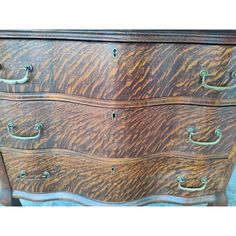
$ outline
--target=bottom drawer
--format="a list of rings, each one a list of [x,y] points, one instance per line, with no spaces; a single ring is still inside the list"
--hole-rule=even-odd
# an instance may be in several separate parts
[[[80,155],[75,152],[63,150],[45,151],[36,151],[10,150],[2,150],[2,154],[13,190],[35,193],[66,192],[78,194],[84,197],[106,202],[124,202],[141,199],[149,196],[158,195],[174,195],[182,197],[194,197],[210,195],[224,190],[227,181],[225,175],[230,162],[226,159],[202,160],[165,156],[145,159],[98,159]]]

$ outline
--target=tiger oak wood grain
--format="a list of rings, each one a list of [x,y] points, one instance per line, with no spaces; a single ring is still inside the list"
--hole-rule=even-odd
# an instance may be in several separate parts
[[[169,158],[164,155],[158,159],[152,158],[145,160],[141,158],[133,160],[129,159],[123,160],[114,158],[110,159],[100,159],[88,158],[75,152],[67,151],[54,151],[50,152],[46,151],[23,151],[15,152],[9,149],[2,149],[1,151],[5,159],[6,166],[13,190],[30,192],[34,193],[67,192],[75,193],[95,200],[110,202],[123,202],[130,201],[158,194],[166,194],[184,197],[196,197],[214,194],[216,192],[220,192],[224,190],[225,173],[229,162],[227,159],[217,160],[192,160],[180,158]],[[176,179],[178,175],[184,175],[187,179],[185,185],[189,187],[197,187],[201,186],[200,179],[205,176],[209,178],[209,183],[204,191],[192,192],[192,193],[178,189],[178,185]],[[50,171],[51,177],[45,180],[39,179],[44,170]],[[27,178],[21,181],[18,177],[20,170],[25,170],[27,173]]]
[[[39,41],[17,40],[10,41],[6,40],[0,40],[0,63],[2,67],[0,71],[0,77],[6,79],[17,79],[22,78],[25,72],[21,70],[26,64],[31,64],[33,67],[33,72],[29,73],[29,81],[23,84],[8,85],[0,81],[0,91],[6,91],[12,93],[26,92],[30,92],[34,91],[36,93],[41,91],[48,92],[52,91],[52,68],[51,60],[53,56],[52,51],[52,42],[48,41]]]
[[[0,117],[0,146],[11,147],[23,149],[34,149],[57,148],[68,149],[77,151],[94,156],[111,158],[140,157],[144,158],[154,154],[166,152],[188,153],[194,155],[222,155],[229,154],[233,144],[236,132],[236,108],[232,107],[223,107],[217,108],[213,107],[181,105],[177,106],[166,105],[132,109],[116,109],[98,108],[90,106],[80,105],[63,102],[37,101],[16,102],[15,101],[0,101],[0,110],[5,110]],[[43,123],[43,130],[40,138],[36,140],[30,140],[24,141],[12,138],[8,133],[7,128],[8,122],[14,122],[17,126],[14,130],[18,136],[31,136],[35,135],[34,124],[38,122]],[[222,139],[217,145],[203,146],[192,144],[188,141],[187,127],[192,127],[196,129],[197,135],[193,138],[198,141],[213,141],[217,139],[214,132],[219,127],[222,131]],[[116,115],[115,119],[111,118],[113,113]]]
[[[3,67],[1,74],[8,78],[18,78],[22,72],[18,72],[22,66],[29,63],[33,65],[34,69],[30,76],[30,80],[23,85],[6,85],[0,82],[0,91],[5,92],[49,92],[80,96],[97,99],[114,100],[133,100],[172,97],[182,97],[207,98],[214,101],[216,99],[223,100],[236,98],[236,94],[235,90],[228,90],[221,92],[205,89],[201,84],[201,79],[198,73],[203,69],[208,69],[211,76],[207,79],[207,83],[217,86],[233,86],[236,82],[231,76],[232,72],[236,70],[236,53],[235,46],[223,45],[182,44],[154,43],[117,43],[68,41],[54,40],[20,40],[14,39],[8,40],[0,39],[0,63]],[[117,58],[113,58],[112,49],[117,47],[118,53]]]
[[[236,88],[219,92],[202,87],[199,72],[203,69],[207,69],[211,75],[206,80],[209,85],[220,86],[233,86],[236,82],[231,76],[236,69],[236,31],[131,31],[73,31],[6,31],[0,31],[0,78],[19,79],[25,74],[20,69],[26,64],[33,64],[33,71],[25,84],[7,85],[0,81],[0,203],[8,205],[13,203],[11,197],[41,201],[57,199],[70,199],[86,205],[103,205],[107,204],[126,205],[141,205],[153,202],[169,202],[187,205],[206,202],[210,205],[227,205],[226,188],[236,160],[235,126],[236,110]],[[15,135],[24,136],[35,135],[34,124],[39,121],[44,125],[40,139],[24,141],[14,139],[8,134],[7,125],[10,121],[16,124]],[[198,141],[216,141],[214,131],[218,128],[222,130],[222,140],[216,145],[206,147],[189,143],[187,128],[194,127],[197,133],[193,138]],[[201,187],[200,179],[205,176],[209,179],[206,189],[198,192],[191,192],[180,190],[176,179],[177,175],[183,175],[188,179],[183,185],[189,187]],[[22,180],[18,178],[20,170],[25,170],[27,174],[26,179]],[[41,179],[43,171],[49,171],[52,175],[47,179]],[[112,55],[114,47],[117,51],[117,56]],[[6,190],[3,195],[2,184]]]
[[[16,93],[0,92],[0,100],[21,101],[60,101],[92,106],[96,107],[109,108],[134,108],[151,106],[160,105],[165,105],[169,104],[174,105],[200,105],[217,107],[224,106],[231,106],[236,105],[236,99],[214,99],[214,100],[207,98],[182,97],[168,97],[158,98],[139,100],[106,100],[90,98],[83,97],[72,95],[68,95],[56,93]]]

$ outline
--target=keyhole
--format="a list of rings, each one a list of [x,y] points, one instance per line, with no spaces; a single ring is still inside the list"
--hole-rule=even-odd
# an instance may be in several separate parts
[[[112,51],[113,55],[113,58],[116,58],[118,53],[117,51],[118,51],[115,47]]]
[[[115,174],[116,169],[115,166],[112,166],[111,170],[113,174],[114,172]]]
[[[114,111],[112,114],[112,120],[116,120],[116,113]]]

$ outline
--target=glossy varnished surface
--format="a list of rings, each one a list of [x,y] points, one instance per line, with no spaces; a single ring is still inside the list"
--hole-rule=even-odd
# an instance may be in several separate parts
[[[7,78],[18,78],[23,73],[18,70],[25,64],[32,64],[35,70],[30,75],[30,80],[26,83],[22,85],[6,85],[0,82],[0,91],[5,92],[48,92],[65,94],[97,99],[116,100],[137,100],[141,99],[181,97],[216,100],[236,99],[236,95],[235,90],[228,90],[221,92],[205,89],[201,84],[201,78],[198,73],[203,69],[208,69],[211,76],[207,79],[207,83],[217,86],[231,86],[235,84],[235,80],[231,76],[232,72],[236,70],[236,55],[235,46],[224,46],[192,44],[170,44],[164,43],[160,44],[150,43],[120,43],[84,42],[39,40],[0,40],[0,53],[1,51],[0,63],[3,67],[1,74]],[[118,50],[117,57],[113,58],[112,51],[114,47]]]
[[[11,204],[11,196],[39,200],[55,199],[59,198],[75,200],[86,205],[113,203],[127,205],[139,205],[160,201],[184,204],[208,203],[222,205],[227,205],[226,187],[229,180],[236,157],[235,135],[236,131],[236,88],[219,92],[204,88],[199,73],[203,69],[207,69],[211,75],[206,80],[209,85],[218,86],[234,86],[236,82],[231,76],[236,69],[236,31],[107,31],[65,31],[0,31],[0,78],[19,79],[25,74],[20,69],[26,64],[32,64],[34,68],[25,84],[7,85],[0,81],[0,153],[0,203]],[[10,136],[7,130],[7,125],[10,121],[16,123],[15,136],[35,136],[34,124],[39,122],[44,124],[40,139],[23,141]],[[201,177],[207,177],[209,181],[205,190],[194,192],[179,190],[176,178],[180,175],[185,176],[187,180],[183,185],[189,187],[201,187]],[[218,144],[209,146],[196,145],[189,142],[187,128],[195,128],[197,135],[192,136],[195,141],[206,142],[216,141],[215,130],[221,128],[222,138]],[[41,178],[44,171],[49,171],[51,175],[47,180]],[[19,174],[23,169],[27,174],[26,179],[19,179]],[[114,57],[113,48],[117,53]]]
[[[172,106],[168,105],[131,109],[116,109],[100,108],[63,102],[49,102],[44,101],[24,102],[0,101],[0,109],[4,111],[0,118],[0,146],[11,147],[23,149],[31,149],[60,148],[73,150],[93,156],[114,158],[137,157],[147,157],[151,155],[165,152],[178,153],[185,153],[193,155],[222,155],[229,154],[232,147],[236,131],[235,119],[236,119],[235,107],[220,107],[220,108],[200,106],[190,106],[186,105],[178,106]],[[35,135],[34,124],[40,122],[43,126],[42,133],[40,139],[24,141],[12,138],[8,133],[7,129],[7,125],[10,121],[18,125],[15,129],[16,134],[20,136],[31,136]],[[219,128],[222,130],[222,139],[217,145],[207,146],[192,144],[188,141],[188,135],[187,128],[194,127],[197,133],[193,138],[198,141],[212,141],[216,140],[215,130]]]
[[[56,151],[49,152],[37,151],[20,151],[16,153],[6,149],[1,151],[5,157],[6,166],[10,180],[14,190],[21,191],[26,191],[35,193],[50,192],[58,191],[76,193],[82,196],[102,201],[120,202],[136,200],[148,196],[159,194],[167,194],[185,197],[193,197],[210,195],[224,190],[225,180],[225,174],[228,167],[229,163],[226,159],[218,160],[191,160],[179,158],[168,158],[168,156],[164,156],[158,159],[152,158],[145,160],[141,159],[131,160],[110,159],[109,161],[100,159],[95,159],[77,155],[76,153],[63,151],[58,152]],[[205,176],[209,178],[209,183],[204,191],[194,192],[190,192],[179,190],[176,179],[178,175],[186,176],[187,180],[186,185],[189,187],[198,187],[202,185],[200,179]],[[45,180],[39,178],[44,170],[50,171],[51,177]],[[18,179],[19,171],[24,170],[28,173],[25,180]]]

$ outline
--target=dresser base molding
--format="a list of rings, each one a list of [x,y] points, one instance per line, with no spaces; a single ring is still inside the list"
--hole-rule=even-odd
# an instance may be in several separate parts
[[[210,206],[221,206],[227,203],[227,201],[221,201],[223,195],[227,199],[226,193],[214,194],[216,195],[203,196],[199,197],[187,198],[170,195],[155,195],[146,197],[138,200],[126,202],[103,202],[84,197],[76,194],[64,192],[46,193],[32,193],[21,191],[13,191],[12,195],[15,198],[23,199],[31,201],[39,202],[59,200],[72,201],[80,204],[86,206],[141,206],[153,203],[168,203],[184,205],[191,205],[202,204],[206,203]]]

